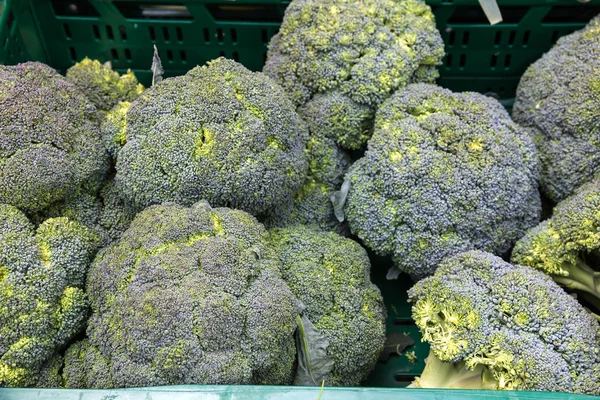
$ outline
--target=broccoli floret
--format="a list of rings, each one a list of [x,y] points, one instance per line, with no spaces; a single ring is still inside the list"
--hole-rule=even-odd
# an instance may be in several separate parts
[[[188,208],[171,203],[150,207],[139,213],[118,241],[101,250],[91,266],[86,287],[93,311],[87,330],[88,340],[67,351],[65,363],[65,381],[67,387],[127,387],[193,383],[246,384],[289,384],[293,376],[295,353],[294,333],[301,306],[282,279],[279,261],[268,252],[267,231],[255,218],[245,212],[224,208],[211,209],[205,201]]]
[[[51,206],[43,213],[33,216],[37,223],[47,218],[51,218],[64,216],[85,226],[97,235],[99,239],[99,245],[103,247],[115,241],[126,230],[138,211],[124,200],[115,184],[113,179],[106,181],[99,191],[93,191],[86,188],[82,188],[64,200]]]
[[[0,142],[0,203],[10,204],[26,212],[37,212],[62,199],[74,191],[84,182],[91,186],[99,186],[108,169],[108,156],[100,139],[99,129],[94,120],[96,109],[80,91],[52,68],[40,63],[29,62],[15,66],[0,66]]]
[[[83,329],[88,313],[88,302],[83,289],[86,271],[96,247],[96,238],[86,228],[65,218],[49,219],[35,229],[26,216],[13,206],[0,204],[0,387],[55,386],[58,367],[57,351]]]
[[[76,86],[100,111],[104,113],[110,110],[114,107],[121,101],[126,101],[131,102],[144,91],[143,85],[139,84],[133,72],[129,70],[125,74],[121,75],[117,72],[112,70],[110,63],[101,63],[97,60],[93,60],[86,58],[69,68],[66,73],[67,80]]]
[[[444,258],[467,250],[480,249],[503,255],[531,227],[539,223],[541,204],[538,188],[538,167],[534,145],[529,136],[511,120],[504,108],[494,99],[475,93],[455,93],[429,84],[414,84],[396,93],[382,105],[378,113],[374,133],[364,157],[355,162],[346,176],[351,186],[345,206],[345,211],[351,231],[379,255],[391,255],[398,270],[408,272],[415,280],[433,274],[438,263]]]
[[[555,208],[552,217],[528,231],[524,237],[517,242],[512,254],[512,262],[533,267],[549,275],[559,284],[569,289],[583,293],[595,307],[600,315],[600,236],[597,229],[600,224],[600,180],[596,179],[576,190],[575,194],[559,203]]]
[[[306,151],[308,162],[308,175],[303,185],[292,199],[268,211],[262,221],[267,228],[292,226],[298,224],[308,225],[328,231],[332,231],[344,235],[350,234],[346,223],[338,221],[335,216],[331,196],[341,186],[345,174],[351,164],[351,159],[348,153],[342,149],[331,139],[312,135],[307,144]]]
[[[591,21],[587,27],[560,39],[553,48],[527,69],[518,86],[513,111],[514,120],[529,129],[534,137],[539,153],[541,168],[541,187],[546,196],[555,202],[559,202],[569,196],[576,187],[590,180],[600,172],[600,117],[598,111],[600,104],[600,58],[597,53],[600,46],[600,16]]]
[[[306,307],[304,311],[307,317],[328,341],[327,352],[334,361],[332,371],[325,379],[325,384],[331,386],[355,386],[365,379],[374,367],[383,348],[385,340],[385,309],[380,291],[370,280],[370,262],[366,252],[358,243],[331,232],[323,232],[300,225],[292,227],[270,230],[270,238],[275,252],[281,260],[284,278],[291,290]]]
[[[441,263],[434,275],[419,282],[409,290],[409,301],[413,303],[413,317],[423,336],[423,340],[430,343],[432,351],[423,374],[413,385],[417,387],[442,387],[511,390],[532,390],[600,394],[598,379],[600,375],[600,326],[573,297],[566,293],[546,275],[527,266],[512,265],[493,255],[480,251],[470,251],[446,259]]]
[[[300,188],[306,176],[307,163],[304,151],[308,137],[308,130],[279,86],[265,74],[252,72],[234,61],[219,58],[202,67],[196,67],[184,76],[166,79],[144,92],[130,107],[126,114],[126,143],[118,154],[116,181],[126,199],[139,208],[168,201],[189,205],[204,198],[215,206],[229,206],[257,215],[281,204]]]
[[[346,149],[360,149],[369,137],[375,111],[379,105],[396,90],[411,82],[419,80],[433,83],[438,75],[435,67],[440,64],[444,54],[443,43],[430,8],[422,0],[366,0],[362,1],[346,0],[293,0],[287,8],[279,33],[274,36],[270,43],[264,71],[280,83],[299,109],[311,129],[311,133],[331,138]]]
[[[123,101],[118,103],[114,108],[107,112],[102,122],[101,127],[102,140],[112,160],[116,160],[119,152],[127,141],[127,113],[132,102]]]

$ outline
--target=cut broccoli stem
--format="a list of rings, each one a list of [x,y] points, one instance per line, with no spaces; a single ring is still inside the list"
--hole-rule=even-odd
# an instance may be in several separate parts
[[[563,263],[562,268],[569,274],[566,276],[555,276],[554,279],[557,283],[569,289],[573,289],[582,291],[588,293],[596,298],[600,299],[600,272],[595,271],[582,260],[580,259],[575,263],[569,263],[567,262]]]
[[[480,364],[473,370],[466,368],[465,363],[461,362],[456,364],[441,361],[434,353],[431,349],[426,361],[426,366],[421,376],[408,386],[410,388],[444,388],[467,389],[487,389],[494,390],[498,389],[498,382],[492,375],[488,368]]]

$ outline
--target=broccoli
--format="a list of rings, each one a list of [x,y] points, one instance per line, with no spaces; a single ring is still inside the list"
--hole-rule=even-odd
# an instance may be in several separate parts
[[[415,280],[433,274],[438,263],[447,256],[478,248],[503,256],[528,229],[540,222],[541,204],[538,188],[538,168],[534,144],[526,133],[511,121],[505,109],[494,99],[473,92],[457,93],[429,84],[413,84],[393,95],[378,111],[374,133],[364,157],[353,164],[345,178],[351,183],[344,210],[351,230],[367,246],[380,255],[391,255],[397,268],[391,271],[388,277],[393,278],[399,270],[408,272]]]
[[[366,0],[357,2],[353,0],[294,0],[288,6],[279,32],[271,39],[264,71],[282,85],[297,107],[300,114],[307,122],[312,134],[333,139],[338,145],[351,150],[361,148],[369,138],[375,112],[378,106],[396,90],[411,82],[420,81],[433,83],[438,76],[436,66],[440,65],[444,54],[443,43],[430,8],[422,0]]]
[[[132,102],[122,101],[107,112],[101,123],[101,133],[103,143],[112,159],[116,161],[119,152],[127,141],[127,113]]]
[[[0,387],[57,386],[58,380],[57,372],[61,363],[57,352],[72,338],[83,329],[89,311],[87,298],[83,290],[86,271],[95,250],[97,238],[85,228],[65,218],[48,219],[36,229],[22,212],[10,205],[0,203]]]
[[[305,314],[318,330],[323,334],[328,342],[327,352],[333,360],[333,368],[325,380],[325,385],[342,386],[355,386],[365,379],[374,367],[383,348],[385,340],[385,309],[380,291],[370,280],[370,262],[366,252],[358,243],[331,232],[320,231],[301,225],[291,227],[270,230],[270,238],[274,251],[280,258],[283,270],[283,278],[289,286],[291,290],[306,307]]]
[[[128,227],[138,210],[129,205],[122,197],[113,180],[109,179],[103,185],[99,191],[92,191],[82,188],[64,200],[54,204],[42,213],[34,216],[34,222],[40,222],[47,218],[64,216],[85,226],[97,235],[99,239],[99,245],[103,247],[111,243],[119,237]]]
[[[343,182],[344,176],[352,162],[349,154],[338,146],[332,139],[311,135],[306,148],[306,153],[308,161],[308,173],[303,185],[298,192],[294,194],[292,199],[268,211],[263,221],[267,228],[278,227],[284,227],[299,224],[310,225],[328,231],[332,231],[344,235],[348,234],[348,228],[346,223],[342,223],[336,219],[332,202],[330,198]]]
[[[100,138],[99,128],[94,121],[95,107],[80,91],[50,67],[40,63],[30,62],[13,66],[0,66],[0,135],[0,203],[10,204],[26,212],[38,212],[69,195],[84,183],[89,186],[99,186],[109,167],[109,159]]]
[[[204,199],[216,206],[227,206],[246,211],[257,216],[289,199],[292,194],[298,191],[306,176],[307,163],[304,151],[308,137],[308,130],[279,86],[264,74],[251,72],[236,62],[220,58],[202,67],[195,67],[184,76],[166,79],[147,90],[134,101],[126,112],[126,130],[120,134],[127,141],[118,154],[116,182],[126,199],[137,208],[170,201],[185,205]]]
[[[527,266],[512,265],[491,254],[476,250],[459,254],[442,261],[434,275],[422,280],[409,290],[409,301],[413,303],[412,309],[413,317],[423,336],[423,340],[431,344],[431,352],[422,375],[413,383],[413,387],[441,387],[512,390],[534,390],[581,393],[600,395],[600,326],[577,302],[546,275]]]
[[[539,270],[551,276],[559,285],[579,291],[600,312],[600,236],[597,229],[600,224],[600,178],[578,188],[572,196],[562,201],[555,207],[552,217],[527,232],[525,236],[518,241],[513,250],[511,262],[529,266]]]
[[[121,101],[126,101],[131,102],[140,94],[144,91],[144,87],[138,82],[134,74],[129,69],[126,74],[121,75],[117,72],[112,70],[110,63],[101,64],[98,60],[93,60],[86,58],[69,68],[66,73],[66,79],[80,89],[97,108],[103,113],[107,112],[117,105]]]
[[[586,28],[561,38],[553,48],[528,68],[518,85],[513,110],[513,119],[530,130],[538,149],[541,167],[541,186],[545,195],[554,202],[559,202],[569,196],[576,187],[590,180],[600,172],[600,115],[598,111],[600,104],[600,58],[597,53],[600,48],[600,15],[590,22]]]
[[[206,202],[201,201],[188,208],[172,203],[152,206],[139,213],[118,241],[100,251],[90,269],[86,287],[93,311],[87,330],[88,339],[71,347],[65,355],[64,379],[67,387],[128,387],[194,383],[247,384],[289,384],[293,378],[295,355],[294,331],[301,306],[282,279],[279,261],[268,251],[267,232],[255,218],[245,212],[226,208],[211,209]]]

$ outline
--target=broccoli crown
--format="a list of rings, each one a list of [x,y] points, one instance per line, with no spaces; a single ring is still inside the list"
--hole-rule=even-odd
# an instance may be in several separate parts
[[[600,46],[600,16],[591,21],[587,27],[560,39],[552,49],[530,66],[522,77],[517,89],[513,112],[513,117],[515,121],[531,130],[538,147],[541,167],[541,186],[546,196],[555,202],[559,202],[570,195],[576,187],[590,180],[600,172],[600,131],[597,127],[600,123],[600,58],[597,53]]]
[[[358,243],[331,232],[323,232],[300,225],[291,227],[271,230],[270,237],[275,253],[279,255],[283,270],[283,277],[293,293],[306,306],[305,313],[318,330],[326,337],[329,343],[327,351],[334,361],[333,368],[324,384],[340,386],[355,386],[365,379],[374,367],[383,348],[385,340],[385,309],[380,291],[370,280],[370,262],[366,252]]]
[[[593,296],[596,300],[590,299],[600,308],[600,234],[597,228],[600,224],[600,178],[578,188],[572,196],[562,201],[555,207],[552,217],[531,229],[516,244],[512,254],[512,262],[533,267],[553,277],[556,282],[570,289],[575,289]]]
[[[88,302],[83,289],[86,271],[96,246],[96,239],[86,228],[65,218],[49,219],[35,229],[26,216],[13,206],[0,203],[0,386],[19,387],[40,385],[53,386],[52,372],[57,370],[56,364],[60,362],[52,359],[59,348],[65,345],[76,334],[83,329],[88,313]]]
[[[452,363],[464,363],[467,369],[474,370],[481,367],[494,378],[493,389],[534,390],[600,394],[600,326],[573,297],[566,293],[546,275],[525,266],[512,265],[491,254],[476,250],[459,254],[442,261],[434,275],[419,282],[409,291],[409,301],[413,303],[413,318],[421,331],[424,340],[430,343],[432,351],[441,361]],[[431,387],[425,378],[418,381],[422,387]]]
[[[80,89],[97,108],[102,111],[109,111],[121,101],[132,101],[140,94],[144,91],[144,87],[138,82],[133,72],[129,71],[122,75],[112,69],[109,64],[102,64],[97,60],[93,60],[86,58],[69,68],[66,73],[66,79]]]
[[[125,201],[112,179],[106,181],[99,191],[92,191],[82,187],[64,200],[51,206],[43,213],[36,215],[37,222],[49,218],[64,216],[83,225],[88,228],[98,236],[100,246],[104,247],[117,239],[126,230],[138,211]]]
[[[284,227],[298,224],[309,225],[327,231],[332,231],[344,235],[349,234],[348,225],[337,220],[334,213],[334,208],[330,197],[341,186],[344,176],[352,162],[348,153],[342,149],[330,138],[311,135],[306,148],[308,163],[308,175],[303,185],[298,192],[294,194],[293,198],[283,204],[268,211],[263,218],[263,222],[267,228],[278,227]]]
[[[139,213],[118,241],[100,251],[91,267],[86,286],[93,312],[87,331],[89,342],[80,343],[66,353],[65,379],[67,387],[125,387],[196,383],[249,384],[283,384],[291,382],[295,357],[294,333],[297,317],[301,311],[299,303],[282,279],[279,262],[267,252],[266,230],[256,219],[245,212],[226,208],[211,209],[206,202],[199,202],[188,208],[171,203],[150,207]]]
[[[419,279],[432,274],[440,261],[446,257],[466,250],[479,249],[503,255],[525,231],[539,222],[541,205],[538,189],[538,169],[534,145],[526,133],[511,121],[503,107],[495,100],[477,93],[455,93],[429,84],[414,84],[398,92],[382,105],[377,116],[375,131],[364,157],[354,164],[346,176],[351,185],[345,208],[350,229],[371,249],[382,255],[392,255],[397,268]]]
[[[112,159],[116,160],[121,149],[127,141],[127,113],[132,102],[123,101],[118,103],[115,107],[108,111],[102,121],[101,128],[102,141]]]
[[[184,76],[164,80],[144,92],[128,109],[126,119],[126,143],[118,154],[116,181],[132,204],[141,208],[153,204],[172,201],[186,206],[203,198],[216,206],[229,206],[257,215],[283,202],[299,189],[306,176],[307,163],[304,151],[308,136],[308,130],[279,86],[264,74],[251,72],[236,62],[220,58],[202,67],[196,67]]]
[[[11,204],[26,212],[38,211],[63,198],[83,182],[99,185],[108,168],[108,156],[101,142],[98,127],[94,122],[95,107],[80,92],[53,69],[41,63],[28,62],[14,66],[0,66],[0,108],[2,112],[0,121],[0,203]]]
[[[342,146],[349,149],[361,148],[369,137],[367,128],[372,124],[372,118],[377,106],[399,88],[414,80],[423,79],[427,82],[433,82],[438,76],[435,67],[440,64],[444,54],[442,38],[436,28],[434,18],[430,8],[422,0],[367,0],[358,2],[351,0],[293,0],[287,8],[282,25],[278,34],[274,36],[270,44],[264,71],[281,84],[315,132],[334,139]]]

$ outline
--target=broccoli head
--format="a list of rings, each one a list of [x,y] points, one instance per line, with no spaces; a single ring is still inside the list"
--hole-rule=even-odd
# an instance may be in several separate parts
[[[344,176],[352,162],[348,153],[337,145],[332,139],[311,135],[306,148],[306,153],[308,161],[308,175],[299,191],[295,193],[292,199],[268,211],[263,221],[267,228],[291,226],[297,224],[309,225],[327,231],[332,231],[344,235],[349,234],[347,224],[341,222],[336,219],[331,198],[332,194],[342,185]]]
[[[290,384],[294,372],[296,319],[302,307],[281,278],[280,262],[269,254],[266,229],[246,212],[224,208],[211,209],[206,202],[199,202],[188,208],[170,203],[150,207],[139,213],[118,241],[101,250],[91,266],[86,286],[93,312],[87,331],[89,340],[76,344],[66,354],[64,374],[67,387],[128,387],[194,383],[233,384]]]
[[[103,247],[113,242],[126,230],[138,211],[124,200],[115,184],[113,179],[105,181],[99,191],[93,191],[82,188],[64,200],[54,204],[42,213],[34,216],[36,222],[40,222],[47,218],[64,216],[85,226],[97,235],[99,239],[99,245]]]
[[[126,131],[122,135],[127,141],[118,154],[116,182],[127,199],[138,208],[169,201],[185,205],[204,199],[216,206],[229,206],[258,215],[284,202],[301,187],[306,175],[307,164],[304,150],[308,139],[308,130],[279,86],[265,74],[252,72],[234,61],[219,58],[201,67],[196,67],[183,76],[166,79],[146,91],[132,103],[126,114]]]
[[[572,196],[562,201],[555,207],[552,217],[527,232],[525,236],[518,241],[512,253],[512,262],[532,267],[549,275],[559,284],[569,289],[575,290],[582,294],[594,307],[600,314],[600,234],[598,230],[600,223],[600,180],[597,179],[578,188]]]
[[[476,250],[455,255],[442,261],[434,275],[419,282],[409,292],[409,301],[413,303],[413,318],[421,331],[424,340],[431,344],[431,353],[422,376],[415,381],[414,387],[441,387],[512,390],[532,390],[600,394],[600,326],[573,297],[566,293],[546,275],[527,266],[512,265],[491,254]]]
[[[553,48],[528,68],[518,86],[513,111],[514,120],[529,129],[534,137],[539,153],[541,168],[541,187],[546,196],[555,202],[559,202],[570,195],[576,187],[590,180],[600,172],[600,114],[598,110],[600,106],[600,58],[597,53],[600,46],[600,15],[590,22],[586,28],[561,38]]]
[[[529,136],[511,120],[504,108],[494,99],[473,92],[457,93],[428,84],[415,84],[395,93],[378,111],[374,133],[364,157],[355,162],[346,176],[351,185],[345,206],[345,211],[351,231],[376,253],[392,256],[398,270],[408,272],[415,280],[433,274],[438,263],[446,257],[468,250],[481,249],[503,256],[530,227],[539,223],[541,204],[538,188],[538,167],[534,145]]]
[[[283,277],[294,294],[306,307],[304,313],[328,342],[327,353],[333,360],[333,367],[329,375],[325,378],[325,385],[346,386],[355,386],[365,379],[374,367],[383,348],[385,340],[385,309],[380,291],[370,280],[370,262],[366,252],[358,243],[331,232],[324,232],[300,225],[292,227],[270,230],[270,236],[274,251],[280,258],[283,270]]]
[[[358,2],[353,0],[293,0],[287,8],[281,28],[271,41],[264,71],[281,84],[311,128],[311,133],[331,138],[344,148],[351,149],[361,148],[369,138],[374,114],[378,106],[396,90],[413,81],[434,82],[438,75],[435,67],[441,63],[444,53],[442,39],[435,25],[434,17],[429,6],[421,0],[367,0]]]
[[[88,315],[88,302],[83,289],[86,272],[96,247],[96,238],[86,228],[65,218],[48,219],[36,229],[22,212],[10,205],[0,204],[0,387],[56,386],[60,359],[55,353],[83,329]]]
[[[10,204],[26,212],[37,212],[62,199],[75,190],[83,183],[99,186],[108,168],[108,157],[100,138],[99,128],[94,121],[96,109],[80,91],[51,68],[41,63],[30,62],[13,66],[0,66],[0,135],[0,203]]]
[[[87,57],[69,68],[66,73],[66,79],[80,89],[97,108],[99,110],[103,112],[107,112],[117,105],[121,101],[133,101],[137,96],[143,92],[144,88],[137,80],[133,72],[129,71],[121,76],[118,72],[112,70],[110,63],[101,63],[97,60],[92,60]]]

